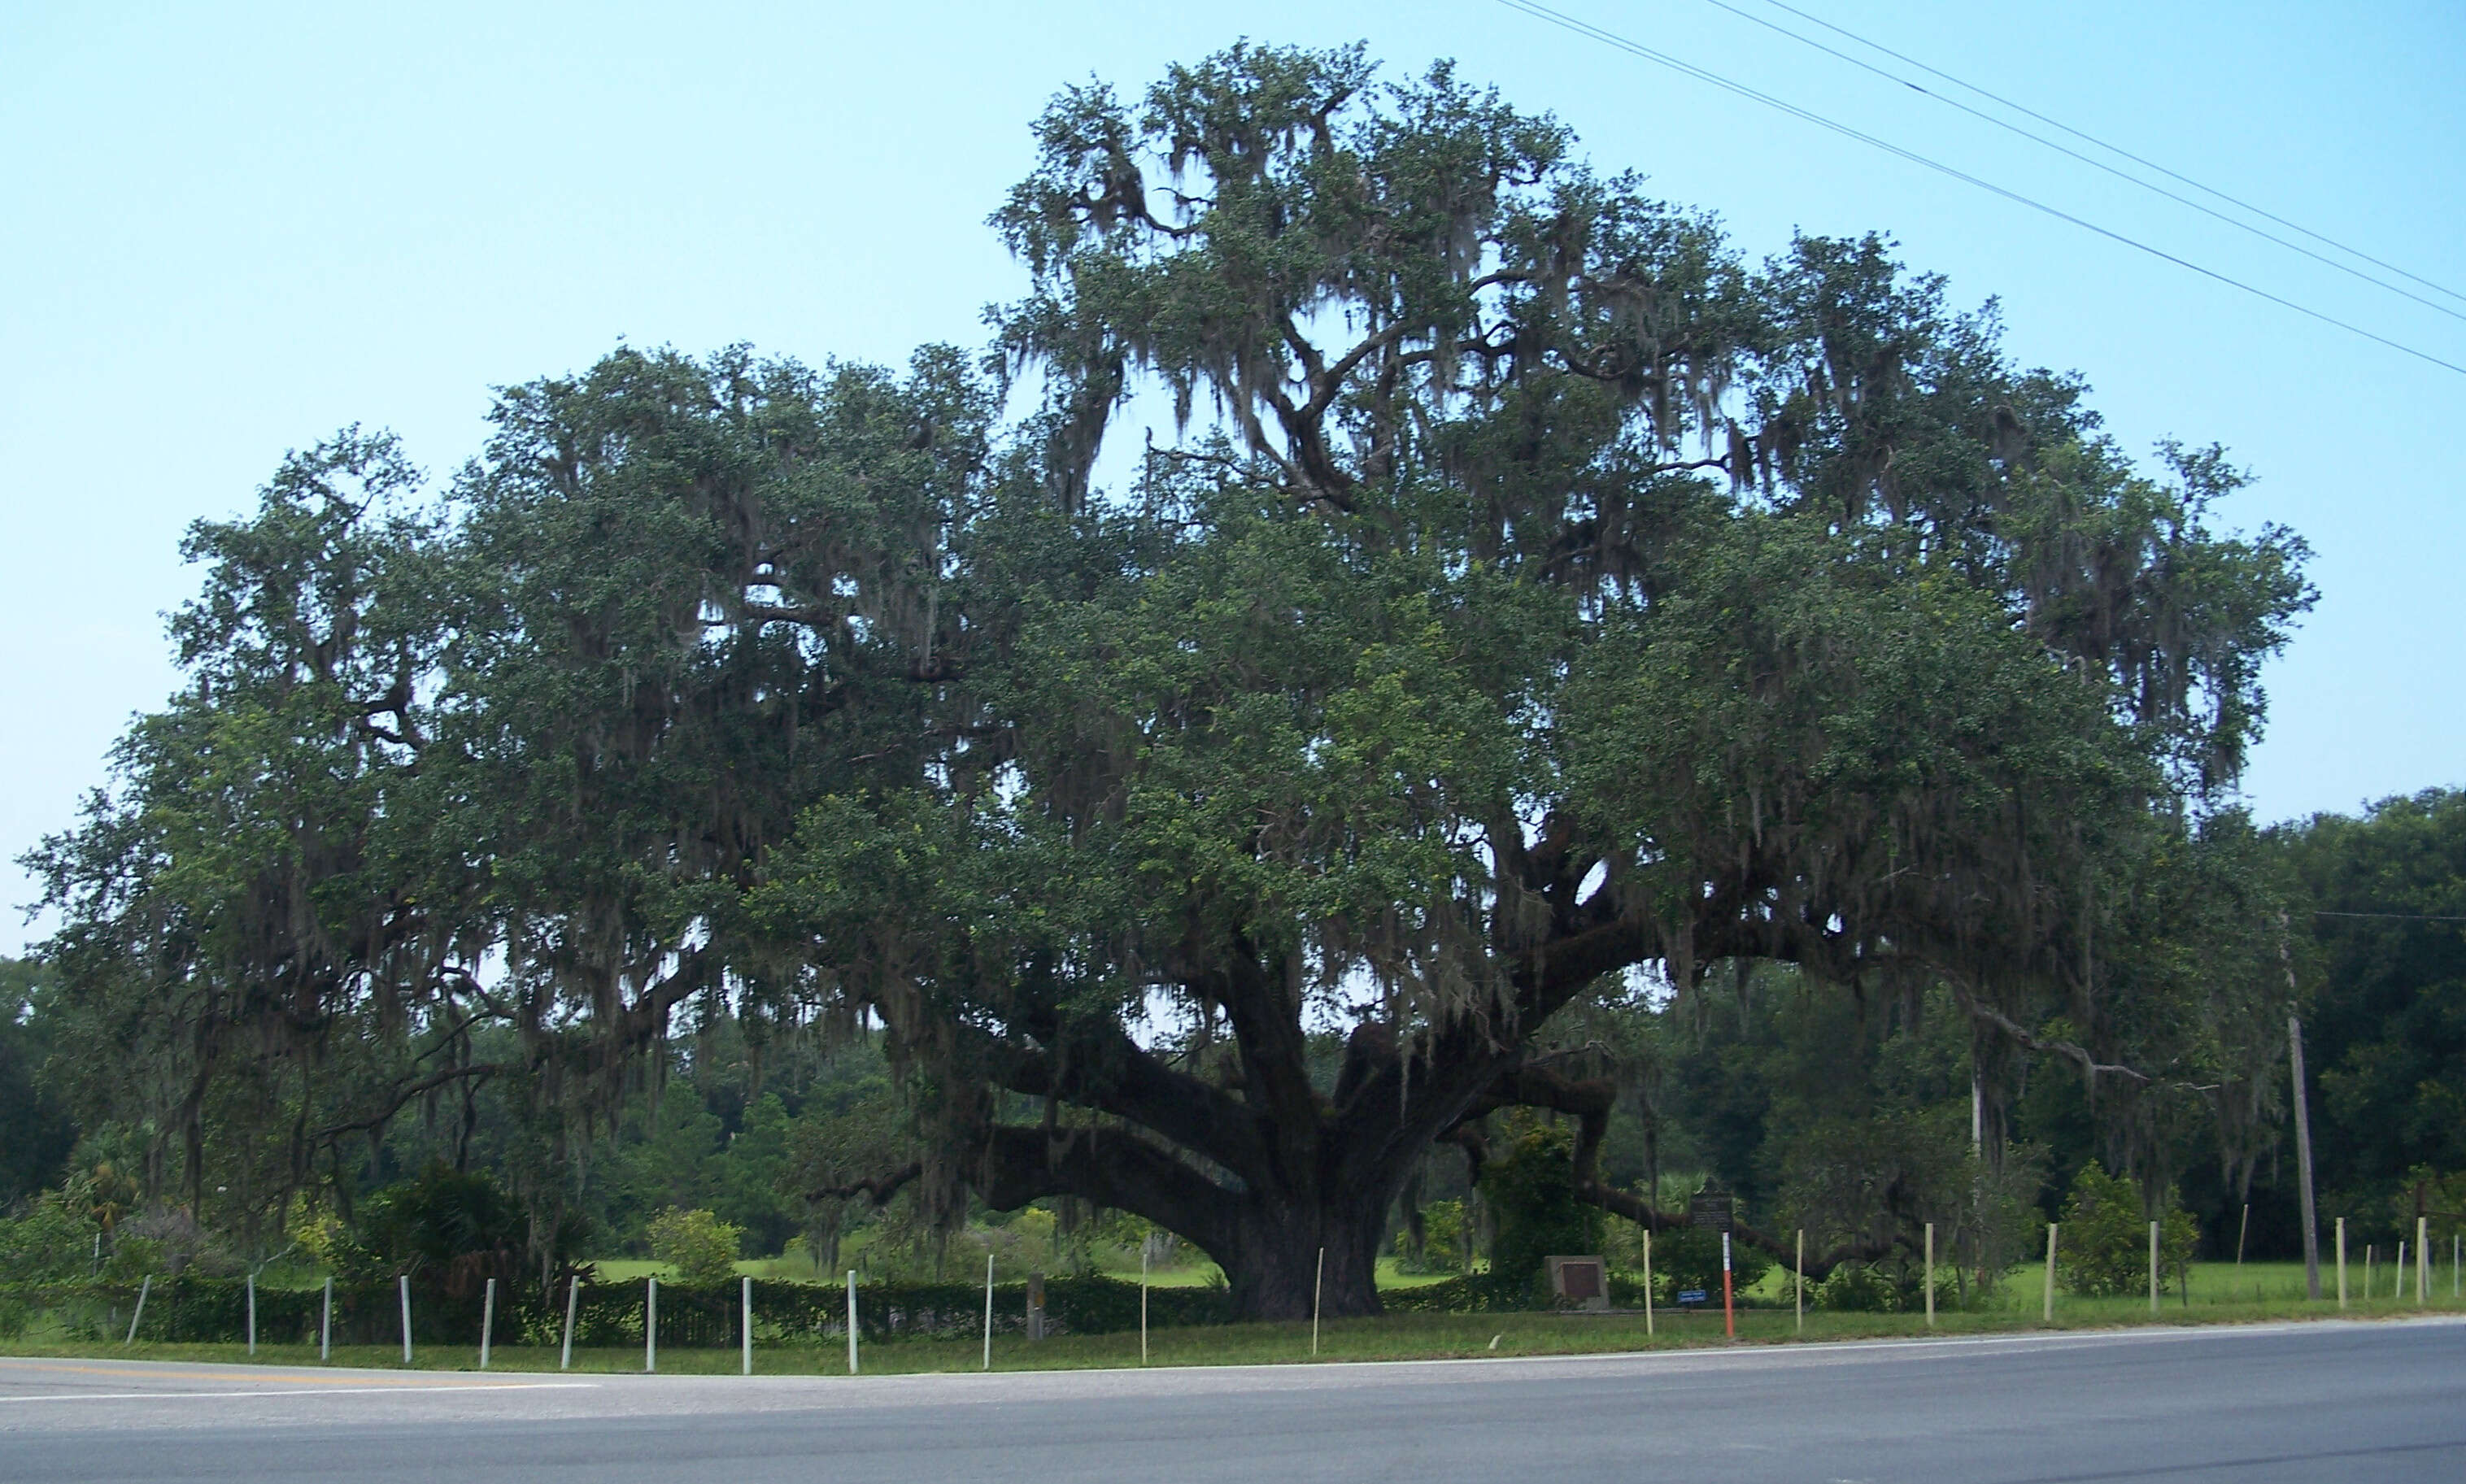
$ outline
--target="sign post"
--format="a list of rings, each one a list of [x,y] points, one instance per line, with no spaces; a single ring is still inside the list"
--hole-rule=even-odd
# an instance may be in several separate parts
[[[1690,1198],[1690,1225],[1700,1229],[1717,1229],[1721,1234],[1725,1336],[1735,1340],[1735,1324],[1731,1236],[1734,1221],[1734,1202],[1730,1194],[1707,1190]]]
[[[1721,1233],[1722,1249],[1722,1275],[1725,1327],[1725,1337],[1732,1340],[1736,1338],[1733,1297],[1733,1282],[1731,1242],[1731,1233],[1725,1229]]]

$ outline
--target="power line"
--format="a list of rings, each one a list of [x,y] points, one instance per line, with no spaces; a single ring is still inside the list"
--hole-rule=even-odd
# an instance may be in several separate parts
[[[2466,313],[2377,277],[2329,255],[2285,238],[2244,220],[1999,117],[1994,114],[1928,88],[1888,70],[1722,0],[1704,0],[1709,5],[1992,125],[2300,255],[2454,319],[2466,322]],[[2035,118],[2044,117],[1953,78],[1961,86]],[[2136,162],[2138,157],[2093,139],[2089,142]],[[2330,241],[2337,250],[2374,262],[2359,251]],[[2226,200],[2234,200],[2195,182],[2186,181],[2194,188]],[[2466,295],[2458,295],[2436,284],[2431,284],[2436,291],[2466,301]],[[2051,125],[2087,140],[2091,138],[2047,119]],[[1767,0],[1793,14],[1806,15],[1775,0]],[[1893,56],[1900,55],[1875,44],[1852,37]],[[2239,201],[2233,203],[2248,211],[2268,215]],[[2288,223],[2290,228],[2311,237],[2319,235]],[[2150,167],[2173,177],[2176,173],[2150,164]],[[1909,65],[1924,67],[1913,60]]]
[[[2204,193],[2449,297],[2466,302],[2466,295],[2337,240],[2068,124],[1786,3],[1782,0],[1763,0],[1767,4],[1879,53],[2119,156],[2158,172]]]
[[[1972,186],[2309,318],[2466,377],[2466,367],[2292,300],[1887,141],[1568,15],[1532,0],[1497,0],[1502,5],[1849,138]]]

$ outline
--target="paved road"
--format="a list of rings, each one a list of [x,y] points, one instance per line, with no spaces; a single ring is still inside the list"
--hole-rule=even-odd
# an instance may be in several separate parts
[[[756,1484],[789,1480],[1431,1480],[1941,1481],[2466,1480],[2466,1322],[2434,1320],[1816,1346],[1579,1359],[875,1379],[477,1376],[0,1359],[0,1481],[424,1481],[602,1484],[684,1479]]]

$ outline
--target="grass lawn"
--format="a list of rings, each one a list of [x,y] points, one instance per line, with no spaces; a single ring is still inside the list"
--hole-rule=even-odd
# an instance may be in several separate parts
[[[1802,1330],[1786,1307],[1745,1309],[1737,1317],[1740,1341],[1765,1343],[2109,1328],[2150,1323],[2246,1322],[2337,1316],[2334,1271],[2323,1274],[2328,1297],[2317,1304],[2304,1300],[2299,1264],[2204,1264],[2193,1269],[2189,1305],[2171,1292],[2154,1318],[2144,1296],[2090,1299],[2058,1293],[2053,1325],[2042,1321],[2036,1271],[2019,1270],[1988,1299],[1966,1311],[1942,1311],[1932,1333],[1921,1316],[1808,1313]],[[1339,1362],[1596,1353],[1715,1346],[1726,1343],[1717,1309],[1686,1314],[1659,1311],[1648,1334],[1643,1315],[1403,1315],[1329,1321],[1321,1328],[1318,1361]],[[1276,1363],[1311,1360],[1311,1325],[1290,1321],[1155,1331],[1150,1338],[1150,1363],[1157,1365]],[[1139,1336],[1131,1334],[1058,1338],[1034,1345],[1016,1336],[996,1337],[993,1359],[997,1370],[1131,1367],[1139,1363]],[[981,1364],[978,1340],[902,1340],[865,1345],[861,1362],[867,1374],[973,1371]],[[244,1345],[46,1342],[38,1333],[0,1344],[11,1355],[101,1357],[235,1362],[247,1359]],[[835,1375],[846,1370],[843,1342],[756,1347],[757,1374]],[[733,1375],[740,1365],[737,1350],[661,1348],[661,1372]],[[2363,1297],[2360,1267],[2349,1265],[2350,1318],[2390,1318],[2417,1313],[2412,1297],[2393,1298],[2384,1267],[2378,1295]],[[553,1371],[559,1359],[554,1348],[498,1346],[491,1368],[508,1371]],[[639,1371],[642,1351],[628,1348],[577,1350],[573,1369],[586,1372]],[[415,1355],[415,1369],[476,1370],[476,1346],[421,1346]],[[337,1347],[332,1365],[393,1367],[401,1364],[398,1347]],[[256,1360],[269,1363],[316,1364],[314,1347],[262,1345]],[[2466,1314],[2444,1271],[2427,1307],[2434,1313]]]

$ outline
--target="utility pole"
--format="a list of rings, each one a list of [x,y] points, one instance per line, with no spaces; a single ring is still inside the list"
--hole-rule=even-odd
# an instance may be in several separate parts
[[[2308,1096],[2296,976],[2292,961],[2287,913],[2279,911],[2280,957],[2289,987],[2288,1023],[2294,1109],[2298,1149],[2300,1209],[2308,1298],[2317,1303],[2321,1297],[2313,1163],[2308,1115]]]

